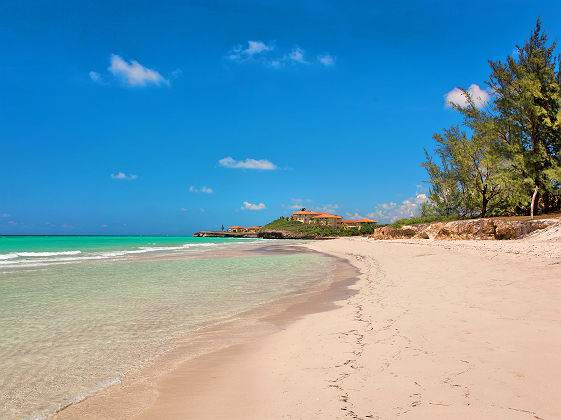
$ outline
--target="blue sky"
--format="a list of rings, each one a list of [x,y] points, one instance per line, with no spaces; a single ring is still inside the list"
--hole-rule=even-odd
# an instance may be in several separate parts
[[[347,218],[371,216],[382,222],[410,213],[426,191],[422,149],[433,147],[432,134],[459,121],[454,112],[445,106],[446,99],[459,101],[456,87],[470,88],[485,100],[485,81],[489,73],[487,59],[502,59],[527,38],[539,14],[552,40],[558,39],[561,8],[558,1],[401,1],[353,1],[96,1],[3,1],[0,10],[0,143],[0,234],[184,234],[231,225],[260,225],[300,207],[334,212]]]

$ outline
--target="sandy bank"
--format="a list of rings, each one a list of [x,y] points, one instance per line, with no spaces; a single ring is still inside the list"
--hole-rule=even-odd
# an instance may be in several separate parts
[[[497,242],[481,241],[406,241],[384,242],[359,239],[342,239],[310,243],[309,248],[347,259],[362,271],[359,280],[352,288],[358,293],[338,302],[338,309],[309,314],[286,326],[251,342],[230,347],[182,365],[160,377],[156,385],[157,394],[146,408],[135,414],[132,418],[255,418],[323,419],[328,418],[391,418],[402,417],[418,419],[451,418],[561,418],[561,403],[558,398],[561,373],[561,259],[559,235],[550,230],[537,237],[516,241]]]

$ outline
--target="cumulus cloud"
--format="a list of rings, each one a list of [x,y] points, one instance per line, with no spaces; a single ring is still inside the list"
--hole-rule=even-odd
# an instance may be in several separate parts
[[[213,189],[205,186],[199,187],[201,188],[197,188],[194,186],[190,186],[189,189],[190,192],[196,193],[200,193],[211,194],[214,192]]]
[[[318,55],[317,58],[320,63],[324,66],[327,67],[331,67],[335,65],[335,57],[334,57],[329,54],[324,54],[322,55]]]
[[[308,64],[304,57],[305,53],[303,49],[299,47],[295,47],[288,55],[288,59],[294,62],[300,63],[303,64]]]
[[[228,168],[243,169],[275,170],[279,168],[274,164],[268,160],[264,159],[256,159],[248,158],[242,161],[238,161],[230,157],[225,157],[218,161],[219,166]]]
[[[150,85],[150,84],[158,86],[163,85],[169,85],[169,81],[156,71],[143,66],[135,60],[128,62],[116,54],[112,54],[110,58],[110,65],[108,69],[113,75],[120,78],[125,85],[138,87]]]
[[[377,220],[381,223],[392,223],[400,219],[413,217],[417,216],[421,205],[423,203],[428,199],[425,193],[416,193],[415,197],[411,197],[405,200],[400,203],[392,202],[378,204],[375,208],[373,212],[367,213],[367,217]]]
[[[241,61],[248,60],[265,53],[274,50],[274,45],[268,45],[261,41],[255,41],[249,40],[247,48],[243,48],[240,44],[236,46],[228,53],[227,58],[234,61]]]
[[[479,109],[483,108],[489,101],[491,96],[489,92],[480,88],[480,86],[476,84],[472,84],[467,91],[469,95],[474,103],[475,107]],[[452,107],[452,105],[456,105],[463,108],[468,106],[468,99],[464,91],[457,87],[448,92],[445,96],[445,107]]]
[[[134,180],[138,178],[138,176],[134,174],[130,174],[128,175],[123,172],[117,172],[119,173],[109,175],[114,179],[125,180]]]
[[[264,203],[254,204],[251,203],[244,200],[243,205],[240,209],[243,210],[248,210],[257,211],[266,209],[266,205]]]

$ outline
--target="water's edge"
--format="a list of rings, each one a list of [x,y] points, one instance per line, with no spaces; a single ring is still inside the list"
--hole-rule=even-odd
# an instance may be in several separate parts
[[[54,412],[49,413],[47,417],[53,416],[58,419],[73,418],[84,416],[94,416],[121,418],[137,414],[149,407],[158,393],[157,383],[160,378],[189,363],[196,363],[197,359],[211,353],[224,351],[233,346],[245,343],[252,343],[285,328],[296,320],[309,314],[336,309],[335,302],[346,299],[356,292],[348,288],[357,281],[359,272],[347,260],[311,250],[299,245],[275,245],[262,245],[259,252],[284,253],[305,253],[320,254],[335,262],[335,269],[331,279],[327,281],[319,279],[312,290],[299,291],[262,304],[258,307],[235,315],[227,319],[219,320],[196,331],[188,333],[177,339],[175,347],[157,357],[139,371],[129,373],[111,383],[103,384],[95,392],[69,399]],[[98,412],[99,408],[104,406],[104,412]]]

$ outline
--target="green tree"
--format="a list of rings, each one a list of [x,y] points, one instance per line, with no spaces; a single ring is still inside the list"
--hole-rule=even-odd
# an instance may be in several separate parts
[[[554,57],[555,43],[549,44],[547,34],[543,33],[539,18],[529,39],[521,46],[516,46],[516,56],[508,56],[505,62],[500,61],[489,61],[491,73],[487,83],[492,93],[492,102],[486,110],[478,111],[467,92],[465,92],[470,104],[466,107],[455,106],[465,117],[466,125],[475,131],[492,136],[501,141],[503,154],[510,162],[511,169],[518,175],[517,184],[529,187],[528,198],[531,192],[530,213],[533,215],[540,199],[540,191],[543,198],[545,212],[549,211],[551,198],[559,193],[561,135],[561,70],[559,66],[559,58]]]

